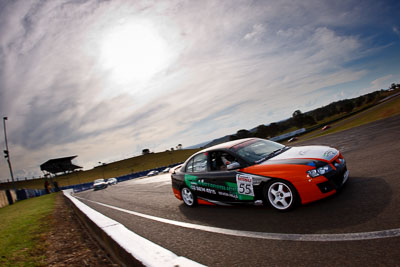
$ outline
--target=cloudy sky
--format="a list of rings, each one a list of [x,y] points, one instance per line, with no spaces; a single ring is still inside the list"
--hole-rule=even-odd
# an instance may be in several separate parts
[[[248,129],[290,117],[294,110],[299,109],[304,112],[340,99],[351,98],[389,86],[394,82],[400,82],[400,1],[324,1],[318,0],[288,1],[194,1],[62,0],[53,1],[33,0],[0,0],[0,115],[9,117],[6,122],[10,151],[15,177],[29,177],[41,175],[39,165],[51,158],[78,155],[75,163],[89,170],[100,162],[109,162],[137,155],[145,148],[158,153],[182,143],[185,147],[233,133],[240,129]],[[0,160],[0,180],[9,179],[9,173],[6,159]],[[4,136],[1,130],[0,146],[4,149]]]

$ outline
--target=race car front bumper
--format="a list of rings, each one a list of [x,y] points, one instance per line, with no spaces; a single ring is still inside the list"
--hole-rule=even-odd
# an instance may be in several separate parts
[[[327,193],[333,190],[337,190],[341,188],[345,183],[348,179],[349,175],[349,171],[347,169],[345,165],[340,169],[338,169],[324,176],[328,179],[328,181],[317,184],[318,187],[322,193]]]

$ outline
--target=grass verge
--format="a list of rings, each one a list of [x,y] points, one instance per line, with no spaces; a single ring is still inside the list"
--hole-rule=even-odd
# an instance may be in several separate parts
[[[50,194],[17,202],[13,205],[7,206],[0,209],[0,266],[45,266],[45,257],[43,252],[45,251],[45,237],[51,226],[50,219],[54,206],[56,194]]]
[[[386,118],[400,114],[400,97],[398,97],[389,102],[380,105],[367,112],[361,116],[358,117],[353,120],[350,120],[337,127],[337,131],[340,131],[356,127],[365,124]]]
[[[346,130],[352,128],[356,127],[379,120],[383,119],[400,114],[400,96],[396,97],[396,98],[373,107],[353,116],[337,122],[333,124],[331,129],[322,132],[320,129],[314,131],[306,134],[300,137],[301,141],[309,140],[310,139],[321,136]]]

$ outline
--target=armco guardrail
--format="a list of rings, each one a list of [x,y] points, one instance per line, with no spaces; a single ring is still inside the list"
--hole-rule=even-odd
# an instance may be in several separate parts
[[[305,128],[301,128],[294,131],[277,136],[270,138],[269,140],[277,142],[283,140],[288,139],[290,138],[306,132],[306,130]]]
[[[137,266],[141,265],[148,266],[192,266],[194,267],[205,266],[186,258],[178,256],[172,252],[134,233],[118,222],[107,217],[84,204],[73,196],[73,189],[62,190],[78,217],[88,229],[92,235],[98,242],[111,256],[120,266]]]

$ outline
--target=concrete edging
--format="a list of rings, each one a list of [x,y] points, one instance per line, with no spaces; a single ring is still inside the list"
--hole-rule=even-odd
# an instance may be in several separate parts
[[[140,265],[149,266],[205,266],[186,258],[178,256],[172,252],[134,233],[118,222],[94,210],[74,197],[72,189],[63,190],[64,196],[68,199],[78,217],[87,227],[93,236],[99,243],[111,256],[119,264],[123,266],[136,266]]]

